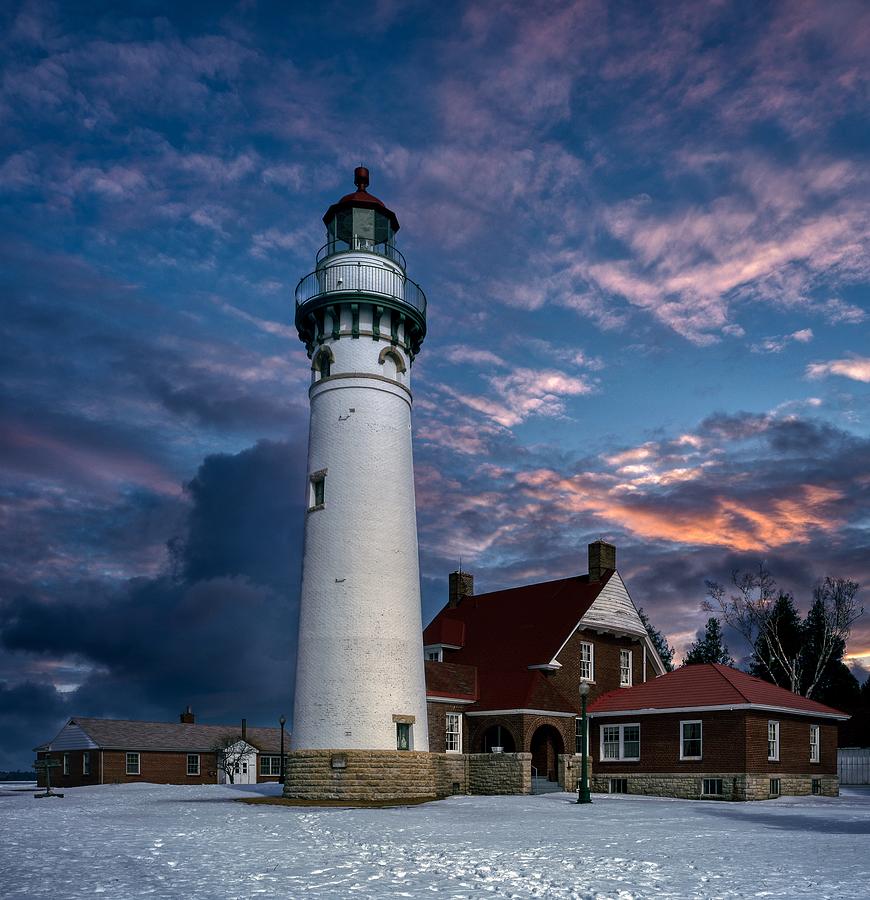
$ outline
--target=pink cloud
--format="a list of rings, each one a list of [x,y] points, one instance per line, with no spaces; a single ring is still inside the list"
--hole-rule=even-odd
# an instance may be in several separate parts
[[[853,380],[865,383],[870,383],[870,357],[853,356],[853,357],[811,364],[807,367],[806,376],[812,379],[818,379],[833,375],[838,375]]]

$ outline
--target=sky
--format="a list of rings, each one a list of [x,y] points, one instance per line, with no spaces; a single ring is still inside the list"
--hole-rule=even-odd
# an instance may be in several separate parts
[[[34,744],[50,739],[69,714],[172,720],[189,702],[203,721],[269,723],[291,713],[305,480],[309,364],[293,326],[293,290],[325,240],[322,213],[353,186],[353,167],[369,166],[371,188],[400,218],[399,246],[428,298],[428,336],[414,367],[414,441],[424,623],[446,602],[447,574],[462,562],[482,591],[586,572],[586,543],[610,539],[632,596],[681,654],[704,624],[705,581],[764,564],[804,611],[819,577],[848,576],[870,588],[870,131],[867,113],[870,10],[866,3],[425,2],[380,0],[370,4],[6,3],[0,13],[0,279],[3,401],[0,410],[0,769],[30,764]],[[870,615],[856,623],[847,651],[857,675],[870,671]]]

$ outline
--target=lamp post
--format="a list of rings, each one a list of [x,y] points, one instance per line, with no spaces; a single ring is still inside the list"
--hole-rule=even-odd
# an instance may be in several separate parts
[[[279,719],[280,727],[280,782],[284,784],[285,772],[284,741],[284,726],[286,722],[286,717],[282,714]]]
[[[592,803],[588,784],[587,769],[587,699],[591,685],[584,681],[580,683],[579,690],[581,702],[581,774],[578,786],[578,794],[577,803]]]

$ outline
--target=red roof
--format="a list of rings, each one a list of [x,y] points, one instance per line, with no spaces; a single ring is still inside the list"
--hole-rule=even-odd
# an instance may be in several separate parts
[[[476,667],[479,675],[479,699],[475,709],[509,709],[524,708],[576,712],[578,704],[575,699],[564,697],[540,671],[527,669],[531,665],[542,665],[550,662],[608,581],[611,573],[607,573],[598,581],[589,581],[588,575],[578,576],[478,595],[465,596],[456,608],[444,607],[424,631],[424,644],[452,644],[462,649],[450,651],[450,661]]]
[[[336,203],[331,205],[323,217],[324,224],[328,225],[338,212],[350,208],[360,208],[373,209],[390,218],[394,233],[398,231],[400,227],[396,214],[391,210],[379,199],[366,190],[368,183],[368,169],[358,168],[355,173],[357,190],[344,196]],[[363,180],[359,177],[361,172],[365,172]]]
[[[434,644],[439,644],[462,648],[465,642],[465,623],[457,619],[439,615],[424,632],[424,641],[425,645]]]
[[[630,688],[613,690],[599,697],[590,705],[589,712],[595,714],[629,711],[683,709],[728,706],[752,706],[790,710],[798,713],[847,718],[847,714],[730,667],[719,664],[687,665],[667,674]]]
[[[426,660],[425,665],[426,689],[427,696],[475,701],[478,697],[477,680],[477,669],[473,666],[458,664],[432,661]]]

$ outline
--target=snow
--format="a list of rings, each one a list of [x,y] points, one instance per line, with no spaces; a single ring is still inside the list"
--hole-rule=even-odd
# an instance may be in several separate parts
[[[840,798],[803,797],[748,803],[688,801],[596,794],[591,805],[577,806],[572,795],[557,793],[527,797],[458,797],[420,806],[383,809],[350,809],[251,805],[232,801],[252,793],[276,793],[277,786],[163,786],[146,784],[66,789],[63,800],[35,800],[31,791],[5,790],[0,794],[0,897],[51,898],[61,900],[99,895],[109,898],[351,898],[418,897],[575,898],[867,898],[870,893],[870,790],[845,787]]]

